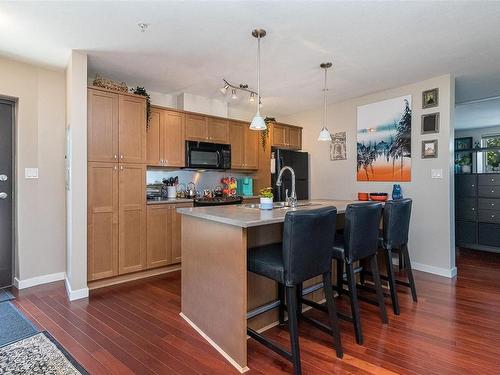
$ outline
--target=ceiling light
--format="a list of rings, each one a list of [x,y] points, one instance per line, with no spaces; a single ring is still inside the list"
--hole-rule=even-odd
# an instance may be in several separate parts
[[[233,100],[238,98],[237,94],[235,89],[232,89],[232,93],[231,97]]]
[[[332,65],[331,61],[326,63],[324,63],[320,64],[320,67],[325,70],[324,87],[324,105],[323,126],[318,137],[318,141],[331,141],[332,139],[329,131],[327,128],[327,90],[328,92],[327,85],[327,71]]]
[[[253,93],[251,93],[249,100],[250,102],[254,102],[255,100],[255,94]]]
[[[257,106],[257,110],[256,114],[251,122],[250,129],[255,130],[263,130],[267,129],[267,127],[263,117],[261,116],[260,111],[261,98],[260,91],[260,44],[261,38],[266,35],[266,31],[262,29],[255,29],[252,33],[253,36],[257,38],[258,42],[257,59],[257,74],[258,78],[257,83],[257,97],[259,98]]]
[[[149,24],[145,23],[140,23],[139,22],[138,27],[141,33],[142,32],[146,32],[148,30],[149,26]]]
[[[222,95],[226,95],[227,91],[227,90],[229,87],[229,85],[227,84],[225,84],[224,87],[221,88],[220,91],[222,94]]]

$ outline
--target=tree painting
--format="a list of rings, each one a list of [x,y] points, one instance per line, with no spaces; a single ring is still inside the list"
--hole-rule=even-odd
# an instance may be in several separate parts
[[[411,181],[411,95],[400,97],[358,107],[357,114],[357,181]]]

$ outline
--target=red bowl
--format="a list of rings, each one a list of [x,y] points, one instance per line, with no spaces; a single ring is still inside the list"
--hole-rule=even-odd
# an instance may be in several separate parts
[[[370,199],[373,201],[381,201],[383,202],[388,200],[388,194],[386,193],[370,193]]]
[[[369,194],[365,192],[358,192],[358,200],[363,201],[368,201],[369,199]]]

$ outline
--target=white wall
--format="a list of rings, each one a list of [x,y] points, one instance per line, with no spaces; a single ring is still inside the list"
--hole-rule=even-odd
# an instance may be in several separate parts
[[[193,112],[197,112],[210,115],[225,117],[227,117],[228,111],[228,105],[226,101],[204,97],[187,93],[183,93],[177,96],[177,108],[183,110]]]
[[[347,131],[347,161],[329,161],[329,143],[318,142],[317,138],[322,125],[322,108],[283,118],[284,122],[303,126],[303,148],[310,153],[310,185],[312,198],[356,199],[358,192],[391,192],[393,182],[356,182],[356,118],[358,106],[410,94],[412,95],[412,182],[401,183],[404,195],[414,199],[409,247],[415,268],[448,276],[454,275],[455,269],[454,246],[454,227],[453,180],[453,160],[452,155],[453,137],[454,80],[449,74],[424,81],[331,105],[328,108],[328,127],[330,132]],[[430,113],[440,111],[440,134],[421,135],[420,122],[422,113]],[[421,160],[421,142],[425,139],[439,139],[439,158]],[[422,91],[439,87],[439,107],[423,110],[421,101]],[[443,179],[431,179],[431,169],[443,169]]]
[[[53,278],[61,279],[65,270],[65,257],[64,244],[65,240],[64,167],[65,101],[65,79],[64,72],[45,69],[16,61],[0,58],[0,96],[16,99],[16,138],[15,147],[16,155],[15,182],[16,212],[15,275],[17,287],[25,287],[37,281],[42,276],[49,275]],[[29,180],[24,178],[24,168],[39,168],[39,178]]]
[[[71,177],[69,187],[66,193],[67,209],[67,236],[66,251],[67,255],[66,270],[67,275],[66,284],[68,295],[71,300],[88,296],[87,279],[87,56],[83,52],[72,51],[66,71],[67,97],[66,116],[66,123],[70,130],[70,135],[67,146],[71,150],[68,156],[68,163]]]

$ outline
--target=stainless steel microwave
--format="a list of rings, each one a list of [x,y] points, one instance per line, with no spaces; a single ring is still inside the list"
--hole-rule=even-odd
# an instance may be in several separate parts
[[[186,145],[185,149],[186,155],[186,168],[209,169],[231,169],[231,146],[226,144],[220,144],[192,141],[186,141]]]

